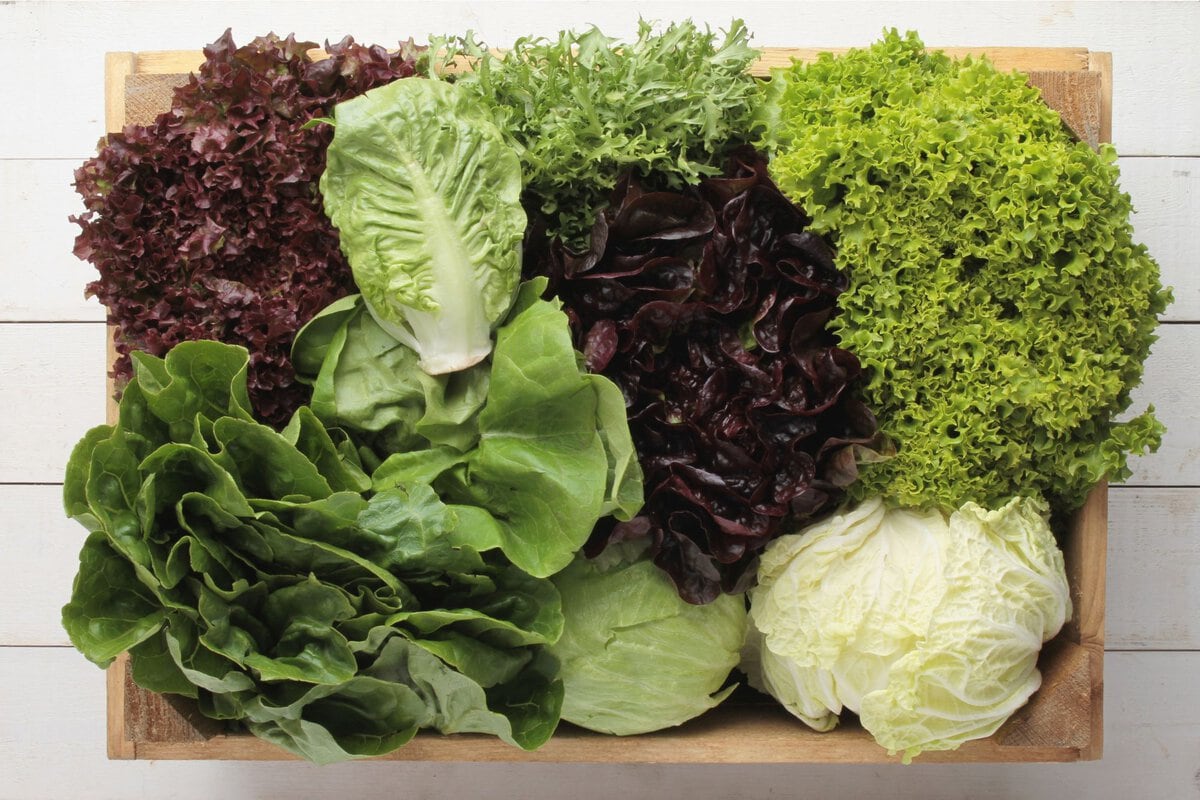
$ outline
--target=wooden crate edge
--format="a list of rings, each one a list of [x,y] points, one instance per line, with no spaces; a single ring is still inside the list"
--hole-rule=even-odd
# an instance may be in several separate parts
[[[1082,556],[1090,566],[1087,594],[1080,585],[1079,593],[1091,602],[1080,604],[1080,643],[1089,652],[1091,736],[1086,746],[1000,745],[995,737],[968,743],[956,751],[923,754],[921,763],[1014,762],[1058,762],[1099,759],[1102,754],[1103,721],[1104,575],[1107,527],[1106,499],[1100,512],[1101,536],[1083,536]],[[143,691],[127,682],[127,654],[108,668],[108,757],[115,759],[163,759],[296,760],[292,754],[248,735],[218,736],[190,742],[134,741],[129,734],[127,685],[137,692]],[[1100,107],[1099,142],[1111,140],[1112,54],[1073,48],[940,48],[930,45],[955,57],[986,54],[1002,69],[1020,68],[1024,71],[1078,71],[1099,73]],[[387,759],[443,761],[542,761],[590,763],[612,762],[605,747],[596,747],[597,736],[583,733],[583,741],[592,740],[574,755],[556,753],[555,747],[525,754],[483,737],[426,735]],[[199,51],[107,52],[105,61],[106,129],[119,132],[125,122],[125,80],[132,75],[165,75],[192,72],[204,58]],[[824,747],[791,755],[787,758],[714,759],[711,753],[693,759],[653,753],[641,757],[644,747],[629,748],[624,763],[781,763],[887,763],[896,761],[860,731],[859,738],[870,750],[844,746],[854,740],[837,741],[840,752],[826,752]],[[810,61],[822,52],[845,52],[841,49],[791,48],[764,48],[764,56],[751,72],[765,76],[771,68],[797,59]],[[107,417],[111,423],[117,418],[109,380]],[[110,367],[115,356],[110,327],[108,356]],[[1087,509],[1098,492],[1103,495],[1102,485],[1089,498]]]
[[[985,55],[1001,70],[1018,68],[1024,71],[1088,71],[1091,67],[1091,52],[1085,48],[974,47],[942,47],[926,44],[926,50],[940,50],[955,58]],[[203,61],[203,52],[195,50],[172,50],[111,53],[122,58],[133,57],[136,66],[133,71],[139,74],[183,74],[193,72]],[[821,53],[841,54],[852,48],[821,48],[763,47],[760,59],[750,70],[755,76],[766,76],[771,68],[788,65],[794,59],[806,62],[816,60]],[[321,48],[309,50],[309,55],[315,59],[327,57],[327,53]]]

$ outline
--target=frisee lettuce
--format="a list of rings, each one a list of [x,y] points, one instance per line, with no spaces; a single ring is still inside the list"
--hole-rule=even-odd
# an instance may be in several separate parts
[[[459,41],[471,64],[471,70],[456,79],[519,146],[528,194],[550,221],[550,231],[577,245],[585,243],[595,217],[621,173],[631,168],[671,189],[698,182],[701,177],[719,174],[727,151],[753,138],[756,83],[746,70],[759,54],[749,44],[750,35],[742,20],[734,20],[722,37],[688,20],[658,31],[648,22],[640,21],[636,41],[621,42],[595,29],[561,32],[556,39],[520,37],[503,56],[495,56],[473,40]]]

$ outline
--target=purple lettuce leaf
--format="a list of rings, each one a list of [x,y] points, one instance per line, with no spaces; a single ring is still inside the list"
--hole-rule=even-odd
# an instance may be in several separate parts
[[[806,230],[809,220],[779,192],[767,175],[765,160],[751,148],[737,150],[724,175],[680,192],[647,191],[636,177],[627,174],[613,191],[610,207],[596,218],[588,252],[572,252],[559,240],[549,241],[534,224],[526,241],[526,272],[550,277],[549,292],[560,296],[589,369],[605,374],[621,386],[646,483],[646,503],[640,515],[625,523],[610,522],[597,529],[585,549],[594,556],[612,541],[651,537],[654,561],[669,574],[683,598],[694,603],[710,602],[722,592],[742,592],[753,579],[757,555],[774,536],[834,508],[856,476],[856,449],[879,447],[875,417],[855,396],[861,366],[826,328],[848,279],[835,265],[833,251],[822,238]]]

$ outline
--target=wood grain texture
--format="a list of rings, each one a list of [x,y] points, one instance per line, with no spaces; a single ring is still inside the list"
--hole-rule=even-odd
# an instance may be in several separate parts
[[[1200,373],[1196,368],[1196,359],[1200,349],[1200,325],[1162,325],[1157,330],[1158,339],[1152,346],[1151,353],[1146,362],[1142,385],[1133,390],[1130,415],[1141,412],[1153,404],[1157,418],[1166,426],[1168,432],[1157,452],[1129,459],[1132,474],[1127,483],[1146,486],[1200,486],[1200,426],[1197,422],[1197,399],[1200,395]]]
[[[127,78],[137,71],[137,59],[135,54],[126,52],[108,52],[105,57],[104,75],[105,85],[105,127],[107,132],[119,131],[126,123],[126,113],[127,99],[126,86]]]
[[[1132,218],[1137,241],[1145,244],[1162,269],[1164,283],[1173,287],[1174,302],[1162,317],[1168,321],[1181,322],[1200,322],[1200,258],[1196,246],[1196,235],[1200,230],[1200,158],[1123,158],[1118,161],[1121,172],[1121,186],[1131,196],[1134,210]]]
[[[986,56],[1001,70],[1086,71],[1090,69],[1089,51],[1082,48],[943,47],[931,42],[926,45],[930,49],[940,49],[955,58]],[[172,74],[193,72],[204,61],[201,51],[141,51],[136,53],[123,53],[121,57],[132,57],[136,66],[134,71],[141,74]],[[765,47],[761,58],[750,70],[755,76],[767,76],[772,68],[789,66],[793,61],[808,62],[814,61],[823,53],[842,54],[850,48],[835,48]],[[308,54],[315,60],[327,57],[326,51],[315,47]],[[503,53],[501,48],[493,52]]]
[[[73,256],[74,237],[80,229],[68,220],[69,214],[82,212],[84,207],[72,187],[76,162],[68,160],[42,161],[20,160],[0,160],[0,242],[5,243],[0,258],[0,321],[96,321],[104,319],[104,310],[97,300],[84,298],[84,287],[97,276],[94,268]]]
[[[0,410],[5,421],[3,445],[0,449],[0,483],[57,483],[62,481],[64,467],[71,450],[87,428],[104,422],[106,382],[104,326],[96,323],[30,323],[26,324],[0,324]]]
[[[1108,647],[1200,650],[1200,535],[1200,490],[1193,489],[1123,486],[1110,489],[1108,596],[1106,619]]]
[[[0,648],[0,760],[4,773],[0,796],[17,800],[110,800],[114,798],[171,798],[175,800],[290,800],[307,797],[337,797],[352,792],[356,800],[394,800],[398,798],[487,798],[491,800],[528,800],[532,798],[693,798],[697,800],[756,800],[813,796],[828,800],[883,798],[890,800],[964,800],[968,798],[1018,798],[1028,800],[1187,798],[1197,796],[1196,772],[1200,763],[1200,694],[1188,690],[1200,668],[1200,653],[1110,653],[1107,660],[1109,697],[1105,759],[1086,763],[1028,765],[998,764],[829,765],[811,764],[673,764],[365,762],[318,767],[300,762],[272,763],[237,761],[109,761],[105,755],[104,675],[75,652],[64,648]]]
[[[563,28],[595,23],[612,36],[633,35],[639,15],[652,21],[692,17],[716,30],[726,27],[732,17],[743,16],[758,46],[864,46],[878,39],[885,26],[916,30],[931,44],[1087,47],[1115,53],[1114,87],[1120,100],[1114,121],[1114,138],[1122,154],[1200,156],[1200,49],[1193,44],[1200,21],[1200,3],[991,3],[909,2],[820,3],[771,2],[691,4],[650,0],[635,2],[476,3],[468,2],[242,3],[219,0],[215,2],[129,3],[20,3],[0,6],[0,67],[4,74],[35,77],[12,81],[6,99],[27,124],[0,128],[0,156],[11,158],[84,158],[103,131],[102,52],[200,48],[230,26],[239,44],[272,30],[320,43],[352,33],[359,41],[393,46],[410,35],[421,41],[428,33],[473,30],[487,42],[505,44],[524,34],[551,35]]]
[[[1102,77],[1098,72],[1082,71],[1066,71],[1034,70],[1029,72],[1029,82],[1038,88],[1044,101],[1059,112],[1064,124],[1078,140],[1087,142],[1094,147],[1101,141],[1108,141],[1101,136],[1102,119],[1100,95],[1103,84]]]
[[[1040,742],[1044,731],[1074,730],[1078,737],[1081,760],[1099,759],[1103,752],[1103,719],[1108,517],[1108,486],[1103,483],[1093,489],[1083,507],[1076,512],[1062,546],[1073,607],[1073,616],[1064,636],[1079,646],[1051,659],[1054,670],[1046,670],[1044,686],[1039,690],[1038,707],[1047,716],[1041,725],[1031,726],[1035,742]]]
[[[1113,104],[1113,53],[1101,52],[1088,52],[1088,70],[1092,73],[1099,75],[1101,83],[1100,90],[1100,119],[1099,142],[1112,142]]]
[[[4,571],[4,580],[0,581],[0,647],[26,646],[31,647],[62,646],[69,643],[61,623],[61,608],[69,599],[74,577],[78,569],[80,550],[88,533],[82,526],[64,515],[62,499],[62,487],[58,485],[21,486],[17,485],[0,485],[0,565],[21,565]]]

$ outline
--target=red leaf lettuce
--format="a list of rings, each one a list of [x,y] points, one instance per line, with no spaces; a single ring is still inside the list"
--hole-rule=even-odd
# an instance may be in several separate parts
[[[395,53],[356,44],[350,37],[327,47],[330,58],[314,62],[307,53],[315,44],[269,35],[238,48],[228,31],[207,48],[200,71],[176,91],[171,110],[145,126],[130,126],[108,137],[96,156],[77,169],[75,185],[87,210],[73,219],[81,226],[74,253],[96,266],[100,277],[86,288],[108,308],[108,321],[119,328],[114,379],[122,386],[131,375],[130,351],[140,349],[160,357],[179,341],[214,338],[250,349],[249,391],[258,417],[280,426],[307,397],[307,389],[296,382],[287,354],[295,331],[321,308],[355,290],[348,266],[339,249],[337,235],[322,210],[317,185],[332,131],[326,126],[305,130],[308,119],[328,115],[334,103],[416,71],[413,47]]]
[[[627,175],[614,190],[610,208],[596,218],[589,251],[578,253],[533,231],[527,243],[526,271],[548,275],[570,318],[577,346],[584,352],[588,368],[610,377],[621,387],[645,477],[647,502],[640,515],[627,522],[610,522],[596,530],[586,550],[594,555],[610,541],[651,536],[655,562],[669,573],[682,597],[696,604],[747,588],[757,554],[788,519],[804,521],[832,508],[855,476],[855,445],[874,444],[875,417],[852,395],[860,364],[825,327],[848,280],[834,265],[832,251],[821,238],[805,230],[808,220],[768,179],[764,159],[747,147],[734,156],[724,175],[679,192],[645,190],[637,179]]]

